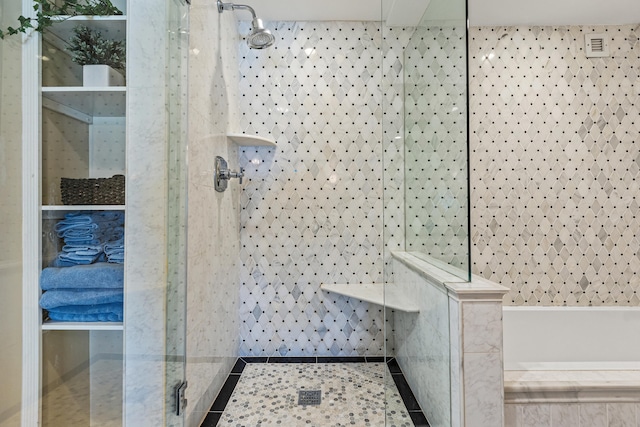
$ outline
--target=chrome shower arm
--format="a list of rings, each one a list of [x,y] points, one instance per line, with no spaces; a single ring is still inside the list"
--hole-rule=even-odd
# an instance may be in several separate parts
[[[252,7],[244,4],[225,3],[221,0],[217,0],[217,7],[219,14],[226,10],[246,10],[250,12],[253,18],[252,23],[252,31],[247,37],[247,43],[250,48],[255,49],[264,49],[274,44],[275,38],[270,31],[265,28],[261,19],[257,18],[255,11]]]
[[[217,0],[217,5],[219,13],[221,13],[225,10],[248,10],[252,14],[254,21],[257,17],[257,16],[254,9],[250,6],[241,4],[227,3],[222,2],[221,0]]]

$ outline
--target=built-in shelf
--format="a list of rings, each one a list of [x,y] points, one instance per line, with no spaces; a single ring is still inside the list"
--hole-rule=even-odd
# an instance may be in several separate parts
[[[406,296],[401,293],[399,287],[392,283],[375,283],[371,284],[321,284],[322,290],[358,299],[367,302],[383,306],[400,311],[414,313],[419,312],[418,306],[411,300],[410,296]]]
[[[64,331],[77,330],[97,331],[116,330],[123,330],[123,322],[70,322],[48,321],[42,324],[42,330],[60,330]]]
[[[63,219],[65,214],[69,212],[84,211],[125,211],[125,205],[42,205],[42,219]]]
[[[273,139],[262,137],[256,135],[240,134],[227,134],[227,137],[239,146],[263,146],[276,147],[277,145]]]
[[[83,211],[87,210],[100,211],[118,211],[125,210],[125,205],[43,205],[42,208],[43,211]]]
[[[93,117],[124,117],[126,112],[126,87],[122,86],[114,86],[110,87],[42,87],[42,101],[43,107],[74,118],[88,124],[93,124]]]

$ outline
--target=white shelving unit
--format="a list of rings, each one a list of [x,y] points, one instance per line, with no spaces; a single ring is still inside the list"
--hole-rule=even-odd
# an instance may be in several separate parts
[[[87,402],[84,410],[74,409],[82,419],[73,419],[73,411],[69,412],[68,425],[98,425],[102,422],[118,426],[122,419],[122,407],[118,405],[110,420],[92,421],[92,408],[107,396],[123,392],[122,380],[103,383],[94,377],[94,366],[106,357],[115,368],[112,378],[122,378],[122,364],[116,361],[122,358],[124,322],[65,322],[45,320],[40,305],[40,274],[51,254],[56,239],[50,231],[53,224],[70,211],[126,211],[125,205],[60,205],[59,177],[80,178],[96,178],[122,174],[126,175],[124,159],[127,87],[83,87],[81,79],[81,68],[64,49],[76,26],[84,25],[100,32],[105,39],[127,40],[127,0],[112,1],[126,15],[98,17],[62,17],[41,36],[35,33],[24,38],[23,49],[23,183],[23,259],[23,354],[22,425],[53,426],[56,422],[51,414],[66,408],[51,409],[48,402],[76,402]],[[65,387],[65,378],[85,378],[87,394],[74,396],[72,387]],[[31,2],[24,2],[23,15],[32,15]],[[49,360],[59,361],[54,369]],[[76,375],[83,370],[87,371],[86,375]],[[47,390],[47,396],[41,396],[42,390]]]

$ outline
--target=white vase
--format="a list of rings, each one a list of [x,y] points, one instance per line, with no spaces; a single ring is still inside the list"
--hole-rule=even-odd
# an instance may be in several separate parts
[[[125,79],[123,75],[108,65],[83,65],[83,86],[90,87],[125,86]]]

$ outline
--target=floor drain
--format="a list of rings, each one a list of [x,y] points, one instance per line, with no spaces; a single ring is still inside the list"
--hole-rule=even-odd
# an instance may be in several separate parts
[[[321,405],[321,390],[299,390],[299,396],[298,405]]]

